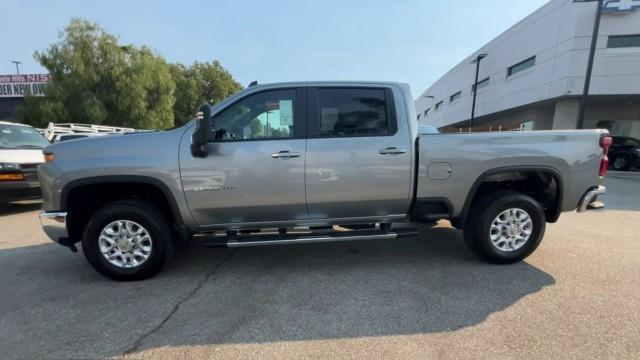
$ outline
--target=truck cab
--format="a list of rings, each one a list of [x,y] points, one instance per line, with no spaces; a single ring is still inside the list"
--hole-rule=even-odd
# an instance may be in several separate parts
[[[193,157],[189,145],[190,137],[184,137],[180,153],[180,164],[184,193],[191,212],[199,227],[207,228],[260,226],[277,223],[283,226],[324,224],[335,219],[350,222],[365,218],[374,222],[388,222],[405,217],[410,204],[413,162],[412,143],[416,133],[407,122],[402,90],[394,86],[372,85],[365,87],[326,84],[321,86],[285,86],[257,88],[213,115],[214,139],[204,145],[207,157]]]

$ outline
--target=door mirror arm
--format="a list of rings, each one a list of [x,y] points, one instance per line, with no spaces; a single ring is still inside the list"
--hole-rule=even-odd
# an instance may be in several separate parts
[[[211,114],[211,109],[209,105],[206,104],[199,107],[196,117],[196,123],[194,131],[192,135],[191,152],[194,157],[206,157],[208,154],[207,147],[207,143],[213,140],[213,126]]]

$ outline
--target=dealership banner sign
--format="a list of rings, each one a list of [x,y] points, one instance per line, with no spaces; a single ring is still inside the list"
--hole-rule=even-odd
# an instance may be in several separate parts
[[[23,97],[27,94],[30,94],[34,96],[44,96],[44,89],[50,78],[49,74],[23,74],[19,75],[0,75],[0,98],[15,97]]]

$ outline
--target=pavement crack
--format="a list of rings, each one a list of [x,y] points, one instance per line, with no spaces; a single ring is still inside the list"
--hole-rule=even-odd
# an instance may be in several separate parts
[[[160,330],[173,316],[180,309],[181,305],[193,297],[204,285],[204,284],[210,280],[218,269],[235,255],[236,251],[234,248],[229,254],[213,267],[196,285],[190,292],[176,303],[172,309],[162,320],[158,325],[138,338],[129,348],[122,353],[122,355],[128,355],[137,351],[145,340]]]

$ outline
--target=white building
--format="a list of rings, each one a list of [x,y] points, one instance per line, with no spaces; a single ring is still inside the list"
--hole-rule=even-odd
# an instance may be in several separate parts
[[[488,54],[480,63],[479,81],[474,131],[522,128],[527,129],[576,129],[580,99],[583,89],[597,2],[574,2],[570,0],[551,0],[551,1],[482,47],[444,75],[415,100],[420,123],[435,126],[444,131],[467,131],[471,112],[476,66],[474,59],[480,54]],[[601,20],[584,128],[608,128],[613,134],[640,137],[640,0],[605,0],[605,9]]]

